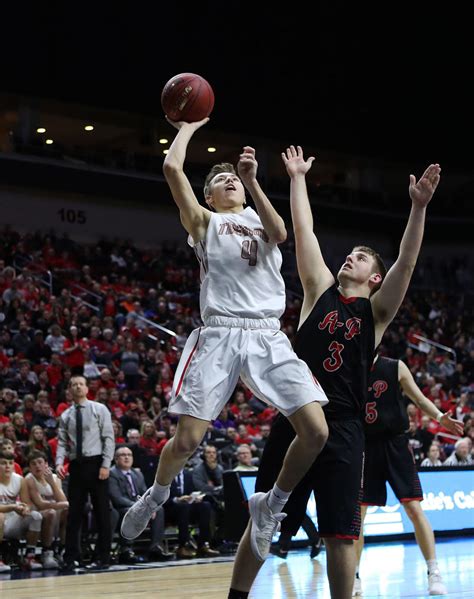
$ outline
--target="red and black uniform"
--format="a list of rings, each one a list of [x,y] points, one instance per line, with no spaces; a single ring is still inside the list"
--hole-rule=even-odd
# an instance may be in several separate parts
[[[326,445],[309,471],[293,492],[284,509],[288,516],[282,521],[282,530],[296,534],[305,514],[307,503],[312,490],[315,494],[320,536],[354,539],[358,538],[360,526],[360,498],[364,445],[364,436],[362,418],[367,396],[368,378],[374,355],[375,335],[371,303],[369,299],[360,297],[346,298],[339,293],[337,286],[333,285],[321,295],[310,314],[297,332],[294,348],[298,356],[306,362],[328,397],[329,403],[323,407],[329,430],[329,436]],[[287,448],[295,436],[292,426],[282,415],[278,415],[274,422],[262,456],[256,486],[256,491],[266,491],[272,488],[280,470]]]
[[[388,481],[399,501],[423,500],[422,490],[413,454],[410,448],[406,432],[409,427],[406,405],[401,390],[398,375],[398,360],[382,357],[378,357],[371,371],[369,379],[368,398],[365,410],[364,424],[366,439],[363,492],[363,505],[386,505],[386,482]]]

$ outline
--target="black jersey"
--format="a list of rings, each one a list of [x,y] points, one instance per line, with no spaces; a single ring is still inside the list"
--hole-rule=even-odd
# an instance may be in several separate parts
[[[359,416],[363,410],[367,399],[368,377],[374,355],[375,333],[371,303],[369,299],[360,297],[346,298],[339,293],[337,286],[333,285],[322,294],[308,317],[297,332],[294,348],[298,356],[306,362],[326,393],[329,402],[323,409],[327,418],[337,418],[343,416]]]
[[[372,368],[369,377],[368,398],[365,411],[364,426],[367,438],[392,436],[400,434],[408,430],[409,426],[408,417],[398,378],[398,360],[379,356]]]

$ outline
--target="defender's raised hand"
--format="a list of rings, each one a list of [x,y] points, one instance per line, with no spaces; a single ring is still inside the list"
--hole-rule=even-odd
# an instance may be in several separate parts
[[[283,151],[281,155],[289,176],[292,177],[299,175],[299,174],[304,175],[308,172],[312,165],[312,163],[315,159],[314,157],[310,157],[306,160],[304,159],[302,147],[297,145],[296,149],[292,144],[284,153]]]
[[[439,182],[441,169],[439,164],[431,164],[425,171],[417,183],[415,176],[411,174],[410,177],[409,194],[413,203],[421,207],[425,207],[430,201],[436,189]]]

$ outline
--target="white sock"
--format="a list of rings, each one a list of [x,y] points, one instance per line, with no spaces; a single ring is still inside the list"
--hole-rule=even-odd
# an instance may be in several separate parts
[[[275,484],[268,497],[267,498],[267,504],[272,513],[277,513],[281,512],[288,499],[292,492],[286,492],[282,490]]]
[[[157,505],[161,505],[168,496],[168,490],[171,485],[160,485],[156,480],[151,488],[150,497]]]
[[[428,569],[428,575],[436,570],[439,570],[438,563],[436,559],[432,559],[426,561]]]

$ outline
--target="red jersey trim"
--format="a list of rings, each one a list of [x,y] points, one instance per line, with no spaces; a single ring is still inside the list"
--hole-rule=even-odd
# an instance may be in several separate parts
[[[355,301],[359,298],[355,296],[347,298],[345,297],[340,293],[339,294],[339,299],[345,304],[347,304],[355,302]]]

